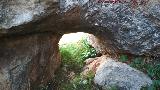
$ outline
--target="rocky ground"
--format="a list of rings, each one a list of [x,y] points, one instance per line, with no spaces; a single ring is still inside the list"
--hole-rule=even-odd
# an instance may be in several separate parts
[[[54,90],[142,90],[147,90],[142,88],[150,87],[154,84],[154,80],[156,80],[156,78],[154,79],[144,70],[148,69],[143,67],[141,69],[136,69],[130,66],[129,62],[128,64],[120,62],[120,60],[111,58],[105,55],[102,55],[104,56],[94,58],[90,58],[85,61],[86,64],[85,65],[82,70],[81,70],[77,72],[73,69],[72,70],[68,70],[65,66],[63,66],[58,70],[55,83],[56,83],[55,85],[56,89]],[[77,75],[79,75],[80,72],[82,76],[80,77],[78,77],[79,78],[83,81],[85,81],[86,78],[88,73],[90,73],[91,71],[94,76],[94,79],[93,77],[90,86],[90,88],[82,88],[85,87],[85,84],[80,85],[78,88],[70,88],[70,85],[75,84],[77,83],[71,83],[76,77],[77,79]],[[152,90],[160,90],[159,85],[158,85],[151,89]],[[160,64],[160,62],[158,62],[157,65]],[[80,83],[79,81],[76,82]],[[140,64],[139,67],[141,67]],[[157,72],[153,73],[154,74]],[[130,63],[132,63],[131,61]],[[138,65],[137,66],[138,68]],[[142,69],[143,68],[143,71]]]

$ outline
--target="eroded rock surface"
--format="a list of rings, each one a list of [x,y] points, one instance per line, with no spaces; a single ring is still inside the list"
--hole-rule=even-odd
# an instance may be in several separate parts
[[[0,44],[0,90],[38,90],[36,89],[40,84],[44,84],[46,83],[54,77],[54,73],[57,68],[60,64],[60,57],[58,47],[58,43],[60,36],[50,33],[42,33],[44,34],[30,35],[19,36],[9,37],[4,39],[0,39],[1,43]]]
[[[154,55],[159,55],[160,49],[160,30],[159,32],[160,26],[160,22],[159,18],[160,16],[160,12],[158,8],[160,8],[159,5],[160,7],[159,1],[154,0],[156,1],[149,0],[149,2],[147,2],[147,5],[141,5],[139,4],[135,6],[137,7],[132,7],[132,3],[127,3],[111,4],[105,3],[103,4],[91,3],[91,5],[88,9],[84,9],[86,10],[86,13],[83,15],[86,17],[84,17],[88,24],[95,27],[103,27],[103,29],[99,29],[99,31],[103,32],[104,34],[100,35],[108,38],[113,41],[106,41],[102,39],[107,46],[107,44],[108,42],[115,47],[115,46],[120,49],[122,49],[134,54],[142,54],[146,53]],[[112,33],[111,34],[110,36],[109,32],[107,35],[107,31]],[[138,0],[142,2],[146,0]]]
[[[0,36],[16,34],[39,32],[44,32],[49,31],[63,34],[65,33],[82,31],[91,33],[95,35],[102,40],[103,43],[106,47],[108,51],[115,52],[113,51],[122,52],[127,52],[138,55],[147,54],[156,56],[160,56],[160,8],[160,0],[113,0],[117,2],[107,2],[103,3],[96,0],[47,0],[43,1],[37,0],[31,0],[27,1],[23,0],[18,0],[10,1],[2,0],[0,4],[1,9],[0,14],[1,19],[0,22]]]
[[[15,1],[11,0],[1,0],[0,3],[1,5],[0,6],[1,12],[0,10],[0,15],[1,19],[0,20],[0,24],[1,28],[6,28],[6,29],[10,28],[14,26],[16,26],[29,22],[33,20],[37,17],[37,18],[50,13],[52,11],[47,8],[51,7],[52,2],[53,3],[57,3],[59,1],[57,0],[47,0],[43,1],[35,0],[13,0]],[[55,9],[53,8],[52,8],[53,10]]]
[[[152,83],[152,81],[148,76],[141,72],[131,67],[126,64],[120,62],[116,62],[116,61],[110,58],[105,57],[107,56],[103,56],[98,59],[100,63],[100,64],[97,68],[96,74],[95,75],[94,82],[103,88],[103,90],[107,90],[111,88],[115,87],[121,90],[139,90],[142,88],[140,87],[150,86]]]
[[[77,32],[87,32],[95,35],[103,46],[105,51],[115,53],[126,52],[138,55],[143,55],[143,54],[155,56],[160,56],[160,1],[158,0],[113,0],[117,3],[110,2],[102,3],[97,2],[97,0],[1,0],[0,3],[0,64],[1,62],[0,71],[0,89],[5,90],[9,89],[18,90],[24,90],[32,85],[37,85],[41,83],[44,83],[49,80],[53,72],[51,69],[58,66],[59,60],[58,49],[58,45],[59,37],[55,37],[58,35],[62,35],[66,33]],[[50,34],[55,33],[55,36]],[[27,82],[32,82],[31,84]]]

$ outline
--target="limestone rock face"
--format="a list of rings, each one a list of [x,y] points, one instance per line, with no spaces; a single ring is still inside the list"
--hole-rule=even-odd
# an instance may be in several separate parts
[[[146,54],[159,55],[160,49],[160,19],[159,21],[160,15],[160,4],[158,0],[149,0],[149,2],[145,2],[145,0],[136,0],[141,2],[141,4],[140,5],[137,1],[136,7],[133,7],[132,3],[131,2],[119,3],[112,4],[108,3],[101,3],[91,2],[87,4],[87,9],[85,7],[83,15],[84,14],[83,18],[85,19],[87,24],[92,26],[94,27],[101,27],[101,29],[99,28],[99,32],[103,32],[102,36],[113,41],[106,41],[102,39],[107,46],[107,42],[108,43],[119,49],[135,54]]]
[[[143,87],[148,85],[149,87],[152,83],[152,80],[147,76],[143,73],[133,68],[132,68],[126,64],[120,62],[116,62],[116,61],[110,58],[107,58],[103,56],[102,60],[100,61],[103,61],[97,69],[94,80],[94,82],[103,88],[103,90],[107,90],[111,88],[112,87],[116,87],[120,89],[121,90],[140,90],[142,86]]]
[[[99,38],[107,49],[106,50],[113,52],[115,51],[120,52],[127,52],[138,55],[147,54],[156,56],[160,56],[160,1],[158,0],[113,0],[114,2],[107,2],[103,3],[96,0],[47,0],[43,1],[39,0],[28,0],[30,1],[22,0],[0,0],[0,18],[1,16],[0,25],[0,37],[14,34],[20,34],[51,31],[50,32],[62,33],[61,34],[72,32],[88,32],[93,34]]]
[[[44,33],[42,34],[30,35],[16,36],[12,37],[8,37],[4,39],[0,39],[1,43],[0,44],[0,90],[31,90],[29,89],[36,90],[34,89],[38,87],[38,85],[47,83],[47,82],[53,78],[54,73],[56,69],[60,64],[60,57],[58,47],[58,43],[60,36],[50,33]]]

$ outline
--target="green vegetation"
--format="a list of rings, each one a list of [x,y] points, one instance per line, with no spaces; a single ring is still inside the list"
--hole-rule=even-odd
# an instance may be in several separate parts
[[[58,81],[56,81],[58,86],[58,90],[95,90],[95,89],[92,88],[95,88],[93,83],[94,73],[91,71],[87,73],[88,74],[84,76],[82,73],[81,75],[82,69],[84,66],[84,62],[87,58],[96,57],[97,54],[95,49],[90,45],[86,39],[87,38],[83,38],[83,39],[75,43],[70,43],[64,44],[59,46],[60,50],[62,63],[61,67],[56,76],[56,77]],[[70,74],[72,73],[73,75]],[[68,77],[69,76],[71,77]]]
[[[69,43],[61,45],[60,46],[60,51],[62,58],[62,63],[63,67],[64,65],[69,68],[73,70],[73,69],[80,70],[81,70],[82,66],[83,68],[84,62],[87,58],[95,57],[96,55],[96,50],[90,45],[89,44],[85,38],[83,38],[83,39],[76,43]]]
[[[94,73],[93,72],[89,72],[88,74],[84,76],[84,75],[81,74],[76,76],[71,80],[70,79],[70,83],[62,85],[61,90],[94,90],[91,88],[94,88],[93,83]]]
[[[120,62],[124,62],[128,61],[128,56],[126,55],[121,55],[120,58]]]
[[[132,67],[136,68],[136,69],[140,70],[145,73],[152,79],[153,83],[151,86],[147,86],[142,88],[142,90],[159,90],[160,88],[160,62],[158,59],[156,63],[154,62],[156,61],[149,60],[151,61],[149,61],[145,59],[146,57],[139,56],[135,56],[131,57],[133,59],[129,60],[128,58],[130,57],[126,55],[121,55],[120,57],[120,61],[123,62],[129,62],[128,64]],[[149,58],[151,59],[151,57]]]

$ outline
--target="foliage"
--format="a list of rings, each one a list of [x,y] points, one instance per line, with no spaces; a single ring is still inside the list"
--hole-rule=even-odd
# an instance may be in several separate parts
[[[62,90],[92,90],[93,86],[93,82],[94,74],[91,70],[89,73],[88,71],[88,74],[84,76],[84,75],[81,74],[76,76],[73,80],[71,80],[69,84],[65,84],[65,86],[62,86]]]
[[[83,67],[84,61],[86,59],[90,57],[95,57],[96,55],[96,50],[90,45],[89,44],[85,38],[83,38],[83,39],[76,43],[69,43],[61,45],[60,46],[60,51],[62,58],[62,64],[70,67],[70,69],[74,69],[76,68],[77,70]]]
[[[126,55],[121,55],[120,57],[120,61],[123,62],[129,61],[128,60],[128,56]]]
[[[90,88],[93,88],[93,83],[94,73],[90,71],[86,76],[85,76],[81,74],[79,74],[81,71],[84,65],[84,61],[88,58],[91,58],[96,57],[97,54],[95,49],[89,44],[86,38],[81,38],[83,39],[79,41],[75,43],[76,42],[71,43],[63,44],[59,46],[62,59],[62,62],[61,71],[59,75],[58,77],[61,76],[62,72],[64,76],[62,77],[67,76],[67,75],[68,72],[73,71],[75,72],[75,76],[71,79],[65,78],[62,79],[64,80],[58,82],[61,84],[59,88],[61,89],[59,90],[94,90]],[[63,70],[63,68],[66,68],[67,71]]]
[[[134,59],[133,57],[131,64],[130,62],[130,66],[142,71],[145,71],[143,70],[148,69],[149,65],[144,62],[142,57],[135,57]]]
[[[160,80],[160,64],[155,64],[157,65],[151,66],[149,67],[147,71],[149,76],[153,78],[158,79]]]

